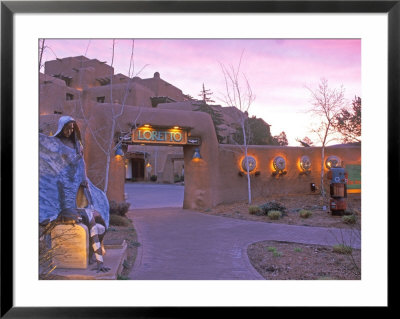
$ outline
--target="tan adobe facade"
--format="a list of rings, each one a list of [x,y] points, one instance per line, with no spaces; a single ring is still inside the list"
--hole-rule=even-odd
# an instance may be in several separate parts
[[[123,147],[125,158],[111,156],[107,195],[110,200],[124,201],[124,181],[135,173],[133,166],[142,174],[141,178],[147,180],[153,175],[158,176],[158,182],[173,182],[175,175],[181,174],[184,166],[185,191],[183,207],[193,209],[206,209],[218,204],[247,199],[247,177],[241,166],[244,154],[241,146],[218,144],[211,116],[202,112],[193,112],[193,106],[185,97],[182,91],[161,79],[157,73],[150,79],[125,79],[120,75],[112,75],[113,83],[108,82],[113,69],[99,61],[79,57],[47,62],[45,74],[40,75],[40,130],[47,135],[55,131],[58,119],[61,115],[70,115],[77,120],[84,142],[84,154],[87,165],[88,176],[95,185],[104,190],[107,156],[103,150],[107,149],[113,124],[112,118],[122,110],[122,114],[115,121],[115,135],[111,138],[114,146],[122,135],[130,137],[132,127],[139,129],[146,127],[161,128],[165,131],[176,129],[179,134],[187,133],[188,138],[200,138],[200,145],[180,144],[163,144],[162,139],[166,135],[146,135],[149,139],[137,144],[127,143]],[[321,148],[314,147],[249,146],[248,155],[256,159],[255,170],[251,172],[252,193],[253,197],[277,194],[311,194],[310,183],[319,184],[321,161]],[[325,159],[332,155],[338,156],[345,164],[361,165],[361,146],[332,146],[325,149]],[[273,161],[278,155],[286,160],[285,175],[274,175]],[[311,171],[307,174],[303,174],[298,161],[305,155],[311,160]],[[236,109],[222,108],[234,122]],[[161,103],[153,107],[154,97],[169,103]],[[201,158],[193,158],[197,148]],[[75,95],[73,100],[67,100],[67,94]],[[80,81],[80,72],[87,81]],[[106,97],[103,102],[96,99],[102,96]],[[126,103],[121,103],[127,91]],[[159,142],[151,144],[150,137]],[[110,103],[111,94],[115,103]],[[71,70],[71,65],[79,71]]]

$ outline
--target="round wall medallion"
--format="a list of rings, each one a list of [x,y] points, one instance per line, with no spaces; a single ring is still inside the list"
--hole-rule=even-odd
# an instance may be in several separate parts
[[[251,172],[255,169],[256,165],[256,161],[254,157],[250,156],[247,156],[248,163],[249,167],[249,172]],[[246,172],[247,172],[246,157],[242,160],[241,165],[242,169]]]
[[[283,157],[279,156],[276,156],[273,162],[273,166],[276,171],[283,171],[285,169],[286,163],[285,159]]]
[[[333,167],[340,167],[341,163],[341,161],[339,157],[335,156],[330,156],[326,159],[325,164],[326,168],[329,169]]]
[[[309,171],[311,167],[311,161],[309,157],[305,155],[306,156],[302,156],[300,160],[300,166],[303,171]]]

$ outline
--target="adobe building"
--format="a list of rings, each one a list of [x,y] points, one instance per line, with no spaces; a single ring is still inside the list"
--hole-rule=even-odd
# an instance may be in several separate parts
[[[108,200],[123,201],[125,179],[148,180],[155,175],[158,182],[172,182],[184,172],[185,189],[183,207],[191,209],[206,209],[217,205],[247,199],[247,174],[242,146],[218,143],[211,117],[207,113],[193,111],[196,106],[179,89],[161,79],[157,72],[152,79],[128,78],[120,74],[114,75],[113,69],[102,62],[81,57],[75,57],[46,62],[45,73],[40,75],[40,130],[46,134],[55,132],[60,115],[69,115],[75,118],[80,128],[84,144],[84,153],[88,176],[97,187],[104,189],[106,180]],[[328,172],[327,160],[332,157],[356,173],[349,177],[349,191],[360,192],[361,146],[339,145],[326,148],[323,163],[321,157],[321,147],[311,147],[249,146],[248,150],[252,197],[281,194],[309,194],[315,192],[311,185],[319,185],[321,163]],[[226,116],[234,123],[237,116],[237,110],[232,108],[222,108]],[[117,146],[121,144],[124,157],[117,156]],[[106,177],[107,159],[110,159],[109,171]],[[112,148],[108,152],[110,141]]]

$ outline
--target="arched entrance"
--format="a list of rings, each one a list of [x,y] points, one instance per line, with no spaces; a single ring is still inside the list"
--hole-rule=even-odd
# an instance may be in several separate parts
[[[130,146],[137,145],[143,145],[155,147],[162,145],[168,147],[172,145],[181,147],[183,152],[178,158],[183,161],[185,186],[184,193],[183,208],[194,209],[203,209],[215,206],[218,194],[216,190],[218,175],[218,144],[212,120],[208,114],[200,112],[143,108],[125,106],[122,115],[115,126],[125,132],[131,131],[133,122],[138,130],[132,130],[132,133],[136,133],[136,139],[127,137],[126,143]],[[113,157],[111,162],[108,182],[107,195],[110,200],[124,201],[124,187],[126,176],[126,162],[122,159],[117,159]],[[104,104],[96,104],[92,113],[97,117],[91,119],[92,131],[100,128],[105,131],[111,128],[112,124],[111,120],[113,112],[110,105]],[[94,167],[93,163],[106,162],[106,155],[103,160],[97,142],[91,135],[89,130],[85,130],[85,138],[88,144],[85,148],[88,166]],[[97,172],[93,168],[89,174],[103,173],[100,168]],[[201,158],[193,158],[196,148]],[[133,171],[132,177],[141,174]],[[144,172],[140,163],[137,168]],[[174,166],[171,157],[170,166]],[[119,111],[114,109],[114,114]],[[117,108],[116,104],[111,107]],[[153,130],[148,129],[150,126]]]

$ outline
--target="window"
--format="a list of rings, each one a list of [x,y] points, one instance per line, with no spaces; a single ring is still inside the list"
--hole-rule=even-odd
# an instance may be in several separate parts
[[[72,100],[74,99],[74,95],[69,93],[66,93],[66,99],[67,101]]]
[[[100,96],[102,97],[97,97],[97,102],[100,103],[104,103],[105,101],[105,96]]]

